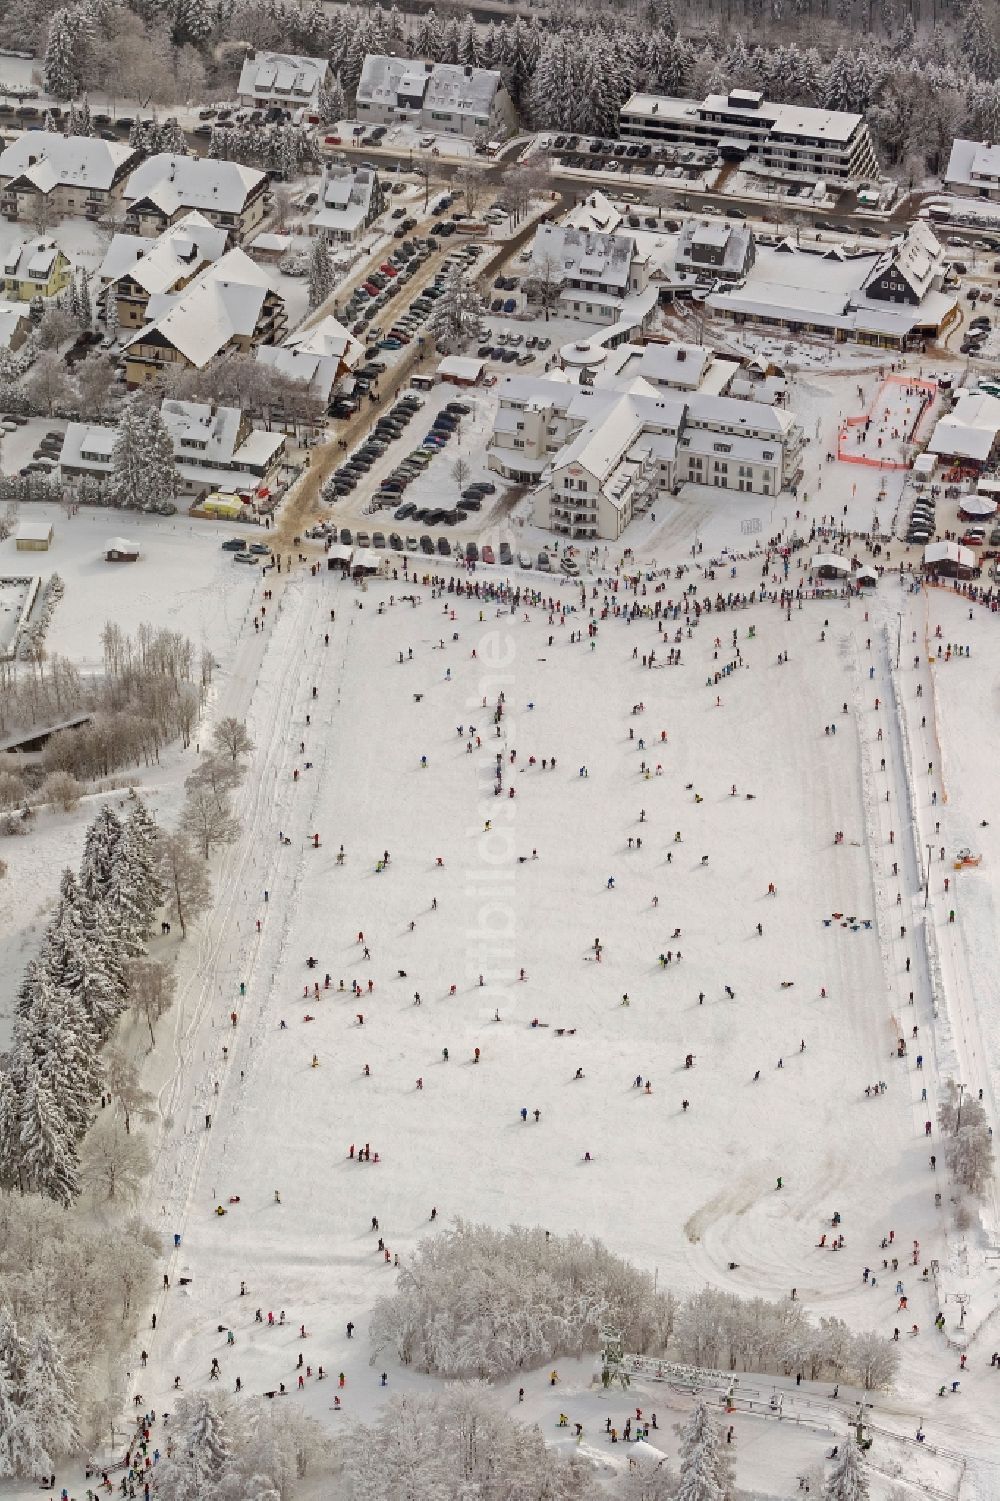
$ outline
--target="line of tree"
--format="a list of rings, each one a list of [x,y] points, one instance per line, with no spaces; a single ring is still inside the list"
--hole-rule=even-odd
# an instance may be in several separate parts
[[[621,1328],[626,1349],[713,1369],[802,1373],[809,1378],[851,1380],[868,1389],[890,1387],[897,1365],[897,1346],[874,1333],[854,1333],[842,1320],[827,1318],[813,1325],[797,1300],[746,1299],[710,1288],[683,1298],[655,1289],[652,1277],[611,1253],[601,1242],[578,1235],[548,1237],[543,1230],[517,1227],[503,1230],[460,1222],[443,1236],[424,1240],[399,1274],[396,1293],[379,1299],[372,1312],[371,1331],[375,1356],[388,1349],[405,1365],[444,1377],[502,1380],[521,1369],[597,1350],[601,1326]]]
[[[108,803],[88,827],[79,877],[67,868],[62,875],[59,899],[36,959],[30,960],[17,997],[12,1043],[0,1079],[0,1188],[40,1194],[66,1207],[82,1192],[87,1172],[96,1174],[111,1199],[139,1180],[148,1163],[138,1143],[119,1146],[120,1161],[111,1177],[100,1160],[81,1161],[81,1144],[111,1094],[104,1052],[118,1020],[130,1003],[129,963],[144,956],[154,916],[164,897],[157,866],[156,828],[142,800],[131,791],[124,819]],[[137,1106],[136,1086],[128,1083],[127,1091]],[[98,1132],[98,1153],[108,1154]]]
[[[56,654],[47,660],[42,652],[32,660],[29,672],[0,662],[0,733],[41,723],[57,723],[76,713],[88,713],[92,718],[72,731],[51,736],[36,773],[0,773],[0,808],[16,806],[30,796],[40,778],[54,772],[69,773],[80,781],[109,776],[124,765],[155,765],[164,747],[177,737],[188,747],[212,679],[214,660],[207,648],[198,653],[190,641],[179,633],[142,624],[133,638],[112,621],[103,630],[104,672],[83,675],[71,661]]]

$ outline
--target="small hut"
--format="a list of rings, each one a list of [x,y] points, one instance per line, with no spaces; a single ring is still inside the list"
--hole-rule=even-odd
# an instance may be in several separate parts
[[[140,556],[138,544],[121,537],[115,537],[108,543],[104,556],[106,561],[116,563],[129,563],[138,561]]]
[[[53,526],[50,522],[42,521],[25,521],[20,524],[15,535],[15,546],[17,551],[27,551],[32,550],[45,551],[49,549],[53,538]]]
[[[946,540],[930,544],[924,549],[922,567],[925,572],[941,576],[970,579],[976,572],[978,566],[975,551],[952,541]]]

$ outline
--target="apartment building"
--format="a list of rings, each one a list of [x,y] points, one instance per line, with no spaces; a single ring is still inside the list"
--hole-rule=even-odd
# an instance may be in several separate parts
[[[516,115],[499,72],[467,66],[371,54],[366,56],[356,95],[355,111],[359,121],[383,124],[412,123],[436,133],[460,134],[464,136],[493,135],[514,124]]]
[[[224,353],[251,353],[258,345],[280,342],[287,322],[284,300],[273,287],[274,274],[250,259],[241,249],[234,249],[203,271],[179,294],[161,294],[150,298],[147,307],[149,322],[123,343],[126,384],[132,388],[153,382],[167,367],[203,368]]]
[[[50,131],[29,131],[0,152],[0,213],[9,220],[42,223],[41,214],[47,211],[50,223],[61,217],[78,216],[94,220],[121,195],[125,181],[141,154],[128,144],[109,142],[95,136],[66,136]]]
[[[256,429],[240,408],[166,399],[161,405],[161,414],[172,440],[180,481],[180,493],[194,498],[215,490],[238,493],[253,492],[271,479],[287,444],[284,433]],[[67,428],[60,459],[60,470],[65,479],[89,475],[101,480],[111,473],[113,449],[118,435],[115,427],[72,422]]]
[[[759,495],[776,495],[799,480],[804,437],[792,413],[764,403],[707,393],[657,389],[641,378],[599,377],[593,386],[579,386],[562,378],[512,376],[503,381],[488,462],[504,478],[533,485],[533,523],[576,540],[618,539],[639,509],[689,483]]]
[[[128,234],[115,234],[97,275],[105,297],[115,301],[119,327],[123,330],[136,330],[148,321],[147,310],[151,297],[180,292],[199,274],[226,254],[228,231],[213,225],[201,214],[193,211],[155,238]]]
[[[850,183],[879,177],[879,166],[868,126],[861,114],[772,103],[757,90],[733,89],[726,95],[710,95],[703,101],[634,93],[620,110],[620,132],[624,139],[711,148],[725,159],[743,160],[782,175]]]
[[[260,224],[266,211],[268,178],[267,173],[227,160],[159,153],[149,158],[129,176],[123,195],[126,205],[126,231],[142,235],[157,235],[192,210],[198,211],[214,225],[226,229],[231,243],[238,243]]]

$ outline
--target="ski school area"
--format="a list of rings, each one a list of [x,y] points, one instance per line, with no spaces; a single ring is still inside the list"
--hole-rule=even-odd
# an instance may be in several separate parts
[[[937,398],[938,388],[935,381],[902,374],[890,374],[879,386],[869,407],[857,415],[846,417],[838,432],[837,457],[841,462],[859,464],[884,470],[905,470],[909,468],[908,446],[914,443]],[[863,390],[859,385],[858,396],[863,399]]]
[[[996,1039],[980,1031],[980,1008],[994,992],[991,830],[978,828],[992,776],[978,685],[999,663],[995,621],[952,591],[915,592],[890,573],[863,595],[808,599],[806,550],[762,573],[761,552],[654,574],[579,582],[555,579],[513,595],[475,574],[371,580],[359,587],[324,570],[292,576],[237,661],[256,749],[239,798],[240,836],[221,858],[220,902],[186,957],[175,1023],[176,1071],[160,1092],[165,1129],[150,1197],[151,1214],[174,1246],[133,1387],[160,1414],[179,1392],[217,1379],[225,1390],[285,1394],[330,1426],[372,1416],[388,1393],[432,1380],[369,1348],[368,1317],[420,1241],[456,1220],[590,1233],[679,1293],[709,1287],[801,1303],[814,1322],[833,1316],[900,1342],[901,1374],[880,1423],[979,1456],[996,1452],[994,1369],[972,1336],[989,1310],[986,1282],[978,1281],[956,1401],[934,1399],[959,1373],[949,1186],[939,1151],[936,1109],[949,1074],[993,1100]],[[737,1483],[782,1496],[829,1451],[829,1431],[783,1443],[781,1426],[736,1414]],[[497,1399],[549,1432],[551,1404],[607,1402],[585,1362],[565,1363],[555,1399],[545,1371],[523,1373],[524,1403],[503,1389]],[[939,663],[919,651],[930,622],[971,652]],[[982,867],[955,872],[951,854],[973,845]],[[605,1449],[588,1415],[588,1441]]]

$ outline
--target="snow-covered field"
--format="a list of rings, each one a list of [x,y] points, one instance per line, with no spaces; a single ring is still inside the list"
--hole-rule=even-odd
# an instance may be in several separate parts
[[[16,552],[13,537],[0,543],[0,575],[39,576],[44,584],[54,571],[64,579],[65,592],[54,612],[46,643],[48,653],[67,656],[82,670],[95,670],[102,661],[101,633],[109,619],[133,636],[140,625],[172,629],[191,638],[197,650],[208,646],[219,664],[220,681],[224,681],[240,633],[247,628],[249,606],[257,585],[258,569],[238,567],[218,543],[242,532],[257,537],[257,529],[226,525],[224,529],[180,515],[164,518],[85,508],[69,519],[58,505],[21,506],[21,519],[46,519],[54,524],[54,540],[48,552]],[[94,804],[86,800],[74,814],[43,812],[29,838],[3,840],[0,853],[10,869],[0,888],[0,1049],[7,1043],[13,995],[57,893],[62,868],[78,863],[85,826],[93,816]],[[124,534],[140,543],[141,555],[138,564],[107,564],[102,556],[111,538]],[[177,756],[171,751],[165,766],[152,774],[152,785],[170,787]]]
[[[427,1381],[383,1358],[369,1365],[368,1312],[395,1281],[376,1241],[404,1263],[420,1239],[456,1218],[590,1232],[679,1292],[710,1286],[802,1302],[811,1315],[901,1336],[898,1390],[875,1399],[876,1438],[873,1495],[881,1501],[893,1477],[955,1495],[957,1453],[967,1458],[973,1495],[996,1496],[993,1346],[995,1201],[964,1238],[951,1228],[949,1183],[925,1135],[945,1077],[961,1078],[995,1116],[1000,1060],[995,1028],[994,847],[989,689],[1000,672],[996,619],[945,591],[912,594],[889,572],[873,596],[654,619],[656,605],[761,587],[760,539],[825,516],[860,527],[895,506],[902,477],[827,461],[842,417],[870,405],[881,379],[874,369],[810,374],[790,400],[811,440],[800,494],[772,499],[689,489],[634,525],[625,540],[652,569],[637,591],[531,576],[545,599],[513,609],[384,581],[360,590],[324,571],[281,578],[265,634],[252,631],[257,570],[235,568],[207,523],[52,509],[56,544],[31,565],[67,580],[48,645],[94,663],[105,618],[173,626],[221,658],[213,713],[246,715],[257,747],[239,797],[240,837],[218,862],[215,907],[180,952],[180,1000],[148,1065],[158,1105],[156,1166],[144,1210],[172,1245],[145,1370],[131,1378],[147,1406],[170,1410],[174,1384],[204,1386],[216,1355],[227,1391],[287,1388],[326,1425],[372,1415],[388,1392]],[[794,1378],[781,1385],[790,1421],[734,1417],[739,1485],[790,1497],[843,1433],[857,1394]],[[6,1011],[64,862],[75,860],[86,810],[3,845],[21,901],[0,908],[5,943],[0,985]],[[600,1467],[625,1461],[602,1437],[606,1416],[621,1426],[626,1400],[591,1388],[591,1363],[560,1363],[560,1387],[527,1371],[496,1400],[552,1437],[560,1410],[586,1425],[586,1451]],[[690,1398],[640,1381],[628,1400],[659,1412],[665,1451]],[[955,1294],[971,1293],[962,1395],[938,1402],[937,1387],[959,1375]],[[406,497],[427,503],[453,487],[454,442]],[[141,564],[113,569],[98,559],[109,537],[123,530],[144,545]],[[462,443],[479,462],[493,399],[477,392]],[[153,780],[154,806],[169,815],[184,767],[167,765]],[[810,549],[766,573],[769,587],[801,585]],[[950,860],[964,844],[985,855],[981,869],[954,874]],[[340,1414],[317,1368],[346,1377]],[[409,429],[417,443],[433,406],[456,393],[435,393]],[[833,1212],[841,1214],[845,1249],[831,1250]],[[299,1350],[315,1374],[295,1391]],[[947,642],[969,643],[972,655],[945,659]],[[650,614],[629,623],[619,609],[633,601]],[[921,1421],[930,1445],[906,1447]]]
[[[233,638],[246,622],[258,570],[236,567],[219,545],[229,536],[245,535],[253,541],[261,536],[258,528],[193,519],[181,513],[169,518],[85,507],[69,518],[59,505],[21,505],[21,520],[48,520],[54,525],[53,543],[46,553],[17,553],[13,536],[0,544],[0,571],[38,573],[44,580],[56,571],[63,579],[67,589],[53,616],[46,644],[49,652],[66,655],[83,668],[99,664],[102,655],[101,634],[108,619],[116,619],[125,631],[134,631],[142,622],[187,634],[198,649],[208,646],[223,664],[229,659]],[[103,557],[111,538],[124,535],[140,544],[140,561],[135,564],[108,564]]]
[[[908,1265],[911,1242],[948,1265],[922,1128],[937,1088],[932,1019],[921,963],[907,975],[896,888],[913,923],[922,900],[916,872],[891,873],[905,765],[899,752],[878,772],[877,728],[894,735],[886,704],[889,656],[875,620],[916,619],[923,602],[886,582],[881,599],[711,615],[681,637],[682,667],[644,671],[641,654],[673,644],[675,627],[599,617],[596,649],[569,636],[583,622],[578,587],[562,588],[557,606],[499,615],[478,601],[404,603],[392,584],[372,584],[363,595],[325,574],[290,584],[273,636],[240,657],[258,751],[241,799],[242,840],[223,860],[220,908],[185,956],[187,980],[172,1030],[177,1069],[159,1094],[165,1135],[149,1203],[155,1221],[180,1236],[140,1389],[161,1410],[178,1373],[185,1387],[205,1382],[212,1355],[251,1392],[295,1382],[297,1353],[347,1378],[342,1415],[330,1417],[331,1389],[311,1379],[298,1399],[326,1422],[368,1413],[381,1398],[365,1335],[367,1310],[393,1283],[369,1223],[404,1262],[431,1215],[591,1231],[678,1290],[711,1285],[802,1300],[811,1312],[889,1333],[902,1321],[905,1346],[899,1396],[875,1407],[889,1426],[936,1433],[977,1453],[988,1442],[975,1414],[990,1367],[972,1358],[966,1402],[925,1410],[958,1357],[931,1328],[937,1293]],[[788,1495],[802,1466],[820,1460],[829,1432],[765,1442],[749,1418],[736,1455],[740,1478]],[[894,1275],[861,1282],[892,1229],[910,1305],[900,1316]],[[602,1398],[585,1393],[589,1372],[564,1373],[560,1408],[603,1417]],[[896,1037],[920,1026],[926,1067],[895,1059]],[[545,1413],[545,1374],[525,1375],[529,1417]],[[844,1252],[816,1246],[835,1209],[843,1216]],[[754,587],[761,563],[749,559],[725,588]],[[287,1314],[288,1332],[254,1324],[255,1308]],[[380,1160],[359,1164],[355,1152],[367,1143]],[[928,817],[931,781],[915,792]],[[492,795],[498,753],[505,783]]]

